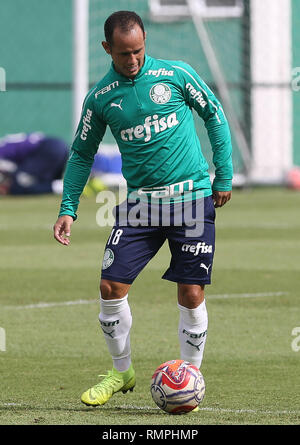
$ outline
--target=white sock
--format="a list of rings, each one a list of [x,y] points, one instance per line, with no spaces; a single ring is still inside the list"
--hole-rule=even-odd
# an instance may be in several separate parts
[[[189,362],[200,368],[202,362],[203,356],[207,333],[208,321],[208,316],[206,308],[205,299],[198,307],[191,309],[185,307],[178,304],[180,314],[178,332],[180,345],[181,359]]]
[[[130,308],[128,302],[128,295],[120,299],[105,300],[100,297],[100,302],[101,310],[99,317],[100,324],[103,331],[108,348],[113,360],[113,366],[120,372],[126,371],[130,367],[131,361],[130,334],[130,330],[132,323],[132,318]]]

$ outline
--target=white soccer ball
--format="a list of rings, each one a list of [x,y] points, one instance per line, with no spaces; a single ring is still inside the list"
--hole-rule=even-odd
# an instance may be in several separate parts
[[[153,399],[157,406],[164,411],[173,414],[181,414],[189,412],[196,408],[200,404],[204,397],[205,393],[205,383],[202,374],[198,368],[187,361],[181,360],[171,360],[160,365],[155,371],[152,377],[150,390]]]

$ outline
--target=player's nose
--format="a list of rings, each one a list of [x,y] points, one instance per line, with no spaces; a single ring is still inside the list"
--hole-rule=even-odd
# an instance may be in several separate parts
[[[131,65],[135,65],[137,62],[137,58],[134,54],[130,54],[128,60],[128,64]]]

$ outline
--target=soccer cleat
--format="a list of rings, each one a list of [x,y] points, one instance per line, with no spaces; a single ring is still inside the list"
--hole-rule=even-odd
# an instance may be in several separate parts
[[[132,391],[136,383],[135,372],[131,364],[129,368],[126,372],[119,372],[114,368],[105,375],[99,375],[105,378],[93,387],[84,392],[81,397],[81,401],[85,404],[89,406],[96,406],[105,404],[114,394],[121,391],[125,394],[128,390]]]
[[[198,406],[191,411],[193,412],[199,412],[200,410],[199,406]]]
[[[84,196],[88,198],[92,196],[96,195],[101,191],[106,190],[107,188],[100,178],[94,177],[88,181],[83,190],[83,196]]]

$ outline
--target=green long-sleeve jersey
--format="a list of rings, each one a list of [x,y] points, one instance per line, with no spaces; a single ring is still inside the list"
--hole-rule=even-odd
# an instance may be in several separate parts
[[[231,190],[232,174],[232,150],[229,126],[220,103],[213,93],[192,67],[181,61],[171,61],[156,59],[146,55],[144,64],[135,79],[130,79],[117,72],[112,64],[109,72],[88,92],[83,105],[82,114],[72,146],[64,177],[64,191],[59,215],[69,214],[76,220],[80,196],[90,174],[91,168],[100,143],[108,125],[120,150],[122,161],[122,173],[127,182],[128,192],[139,191],[160,190],[168,186],[180,191],[202,191],[204,196],[209,196],[213,190],[224,191]],[[215,178],[211,186],[208,165],[202,153],[199,139],[196,133],[192,108],[203,119],[211,144],[215,169]]]

